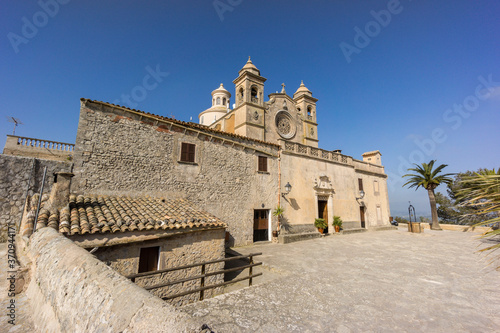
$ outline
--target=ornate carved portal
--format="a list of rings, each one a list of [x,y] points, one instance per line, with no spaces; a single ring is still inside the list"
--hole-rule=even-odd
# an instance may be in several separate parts
[[[325,175],[322,175],[315,179],[314,184],[314,189],[318,198],[318,200],[323,200],[327,201],[329,197],[333,197],[334,191],[331,181],[329,177]]]

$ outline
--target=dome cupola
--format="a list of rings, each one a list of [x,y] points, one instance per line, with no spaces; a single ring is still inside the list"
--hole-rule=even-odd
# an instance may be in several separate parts
[[[231,93],[225,89],[222,82],[219,87],[212,91],[212,106],[208,109],[204,111],[199,114],[199,122],[200,124],[208,126],[223,116],[230,111],[230,103]]]
[[[239,72],[240,76],[243,72],[250,72],[256,75],[260,76],[260,70],[258,70],[256,66],[252,63],[250,56],[249,57],[247,62],[244,66]]]
[[[295,98],[301,95],[305,95],[304,94],[312,97],[312,92],[304,85],[303,81],[301,81],[301,85],[299,87],[296,92],[295,92],[293,97]]]

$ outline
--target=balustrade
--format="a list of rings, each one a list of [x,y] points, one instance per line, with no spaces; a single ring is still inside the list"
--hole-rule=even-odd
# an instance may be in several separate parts
[[[338,153],[325,150],[319,148],[311,147],[297,143],[284,141],[284,150],[286,151],[323,159],[337,162],[347,164],[352,164],[352,159],[349,157]]]
[[[17,145],[25,147],[35,148],[48,149],[65,152],[74,152],[74,144],[59,142],[52,141],[26,137],[17,137]]]

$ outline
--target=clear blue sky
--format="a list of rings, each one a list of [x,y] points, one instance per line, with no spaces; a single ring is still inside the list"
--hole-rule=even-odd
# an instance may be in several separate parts
[[[13,127],[5,118],[12,115],[25,123],[16,130],[17,135],[67,142],[75,142],[81,97],[124,104],[121,95],[135,92],[137,109],[165,116],[175,115],[176,119],[197,121],[197,114],[211,105],[210,92],[222,82],[234,96],[233,80],[249,55],[266,79],[265,94],[276,92],[284,81],[288,93],[293,94],[302,80],[319,100],[317,106],[320,146],[325,149],[342,149],[343,153],[360,159],[363,152],[379,149],[388,175],[392,216],[406,214],[409,199],[414,204],[418,215],[430,215],[426,191],[403,189],[400,174],[407,166],[405,161],[416,162],[433,159],[449,165],[448,172],[500,167],[499,147],[500,101],[500,4],[498,0],[468,1],[461,0],[341,1],[261,1],[239,0],[201,1],[95,1],[59,0],[57,9],[52,0],[42,0],[43,7],[36,1],[3,1],[0,5],[0,113],[1,147]],[[145,90],[143,80],[150,70],[158,69],[163,73],[158,82],[148,81],[149,90]],[[487,88],[478,77],[490,82]]]

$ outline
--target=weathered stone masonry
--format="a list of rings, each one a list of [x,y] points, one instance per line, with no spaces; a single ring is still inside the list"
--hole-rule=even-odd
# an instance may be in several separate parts
[[[70,172],[73,163],[53,161],[35,158],[12,156],[2,154],[0,157],[0,242],[5,242],[7,235],[7,225],[10,223],[19,223],[23,210],[26,191],[29,181],[30,183],[30,189],[29,194],[39,193],[42,183],[44,166],[47,166],[47,175],[44,189],[44,193],[49,193],[54,180],[53,173],[59,171],[63,171]]]
[[[178,267],[195,263],[221,259],[225,257],[224,238],[224,228],[205,231],[190,231],[157,240],[152,240],[99,248],[94,254],[97,258],[107,264],[116,271],[125,276],[137,273],[139,265],[140,248],[160,246],[159,269]],[[167,281],[178,280],[200,274],[200,266],[136,279],[136,284],[142,287],[155,285]],[[200,279],[151,290],[152,294],[161,297],[168,296],[200,287]],[[169,300],[168,303],[179,306],[199,300],[199,292]],[[224,281],[223,275],[213,275],[205,279],[205,285],[215,285]],[[224,262],[206,265],[206,273],[224,269]],[[205,290],[205,297],[209,298],[221,293],[223,288]],[[131,233],[139,239],[144,232]],[[82,246],[76,239],[84,237],[71,237],[78,245]]]
[[[31,303],[36,331],[45,332],[201,332],[201,328],[187,316],[128,280],[62,235],[51,228],[42,228],[31,237],[26,253],[30,263],[31,278],[27,290]]]
[[[147,195],[159,197],[187,198],[197,206],[227,222],[231,238],[231,245],[239,246],[253,243],[253,209],[273,209],[277,205],[278,191],[278,146],[212,130],[201,127],[185,126],[180,122],[129,110],[105,103],[82,100],[79,124],[75,148],[75,165],[72,192],[103,194]],[[179,163],[180,146],[182,142],[196,144],[196,156],[195,163]],[[259,154],[268,157],[268,173],[257,172]]]

